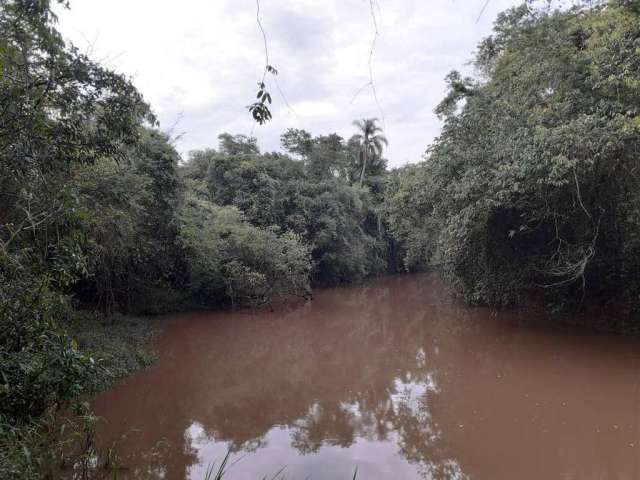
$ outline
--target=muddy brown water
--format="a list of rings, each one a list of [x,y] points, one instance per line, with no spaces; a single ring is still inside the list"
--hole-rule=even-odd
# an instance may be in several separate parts
[[[206,313],[180,315],[170,319],[156,343],[161,357],[155,366],[137,373],[95,399],[95,412],[105,419],[98,431],[102,445],[116,445],[126,478],[203,480],[207,467],[232,450],[226,478],[230,480],[270,478],[283,467],[286,479],[351,479],[356,465],[359,479],[640,479],[640,339],[584,332],[552,325],[542,316],[526,310],[504,311],[466,307],[452,300],[435,275],[390,276],[361,285],[319,291],[312,302],[272,312]]]

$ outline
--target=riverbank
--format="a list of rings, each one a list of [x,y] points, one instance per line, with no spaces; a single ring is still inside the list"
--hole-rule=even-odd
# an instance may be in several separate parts
[[[95,312],[80,311],[71,313],[68,322],[62,327],[74,343],[79,354],[88,357],[95,366],[94,373],[76,388],[84,394],[69,404],[56,404],[38,419],[26,424],[16,425],[0,417],[0,478],[64,478],[68,476],[75,478],[70,472],[84,471],[95,467],[95,459],[104,457],[108,462],[109,452],[97,452],[95,448],[95,426],[101,419],[93,415],[85,398],[110,387],[126,376],[155,362],[157,357],[152,345],[152,339],[160,331],[162,320],[154,317],[136,317],[117,314],[105,319]],[[104,468],[104,461],[97,467]]]
[[[26,478],[64,478],[69,469],[98,469],[101,473],[117,464],[117,454],[109,449],[99,450],[96,445],[97,435],[102,419],[94,415],[84,399],[108,390],[121,379],[156,362],[160,358],[154,348],[154,339],[168,324],[165,317],[140,317],[115,314],[106,319],[97,313],[88,311],[77,311],[70,314],[68,320],[62,327],[80,353],[91,358],[96,366],[95,374],[79,387],[83,393],[82,398],[71,405],[57,405],[38,421],[16,428],[0,420],[0,478],[11,478],[19,476]],[[571,332],[578,336],[589,330],[595,332],[615,330],[619,333],[638,334],[637,330],[630,329],[636,322],[624,322],[624,309],[589,311],[575,314],[551,313],[539,302],[515,308],[495,310],[484,307],[466,307],[451,296],[447,285],[435,280],[438,276],[431,273],[375,278],[360,285],[319,290],[320,297],[342,291],[351,292],[352,302],[361,303],[361,295],[368,296],[366,291],[393,292],[397,282],[408,282],[414,291],[413,300],[425,295],[452,312],[466,311],[480,317],[473,323],[464,322],[470,332],[482,327],[482,323],[487,321],[482,312],[493,311],[496,316],[509,318],[504,327],[509,328],[515,317],[521,325],[530,324],[526,331],[536,332],[535,324],[556,324],[557,337],[564,337]],[[260,330],[246,334],[247,338],[265,338],[266,332],[261,331],[261,320],[292,316],[292,311],[304,312],[283,301],[277,304],[275,313],[268,312],[268,308],[239,312],[223,311],[178,314],[187,318],[216,317],[230,317],[242,319],[235,329],[251,328]],[[173,322],[170,337],[178,337],[193,327]],[[74,413],[61,420],[62,410]],[[301,342],[283,338],[281,344]],[[316,309],[318,302],[313,301],[311,307]],[[428,287],[417,287],[424,282]],[[192,338],[188,345],[198,341]],[[257,317],[248,320],[247,315]],[[353,291],[362,293],[354,296]]]
[[[136,371],[151,365],[158,360],[158,354],[154,349],[153,341],[165,326],[166,320],[162,317],[144,317],[115,314],[108,318],[91,311],[76,311],[69,314],[67,321],[62,327],[68,336],[72,338],[78,352],[91,358],[96,366],[95,373],[79,386],[84,395],[72,405],[57,405],[37,422],[15,427],[0,418],[0,478],[11,478],[19,476],[26,478],[60,478],[72,466],[79,469],[96,467],[89,462],[99,458],[98,466],[101,471],[111,462],[115,463],[115,453],[108,451],[98,451],[96,445],[96,428],[102,420],[94,415],[84,399],[109,389],[120,380]],[[622,308],[604,310],[598,309],[573,314],[549,312],[548,306],[534,299],[526,305],[495,311],[497,315],[518,317],[527,310],[534,322],[555,323],[561,336],[565,326],[580,335],[579,331],[612,332],[637,335],[636,322],[623,320],[630,317],[630,312]],[[376,284],[399,281],[404,275],[382,278],[345,288],[347,292],[352,289],[375,289]],[[437,281],[440,301],[446,298],[466,310],[462,303],[453,300],[447,287]],[[198,317],[204,315],[224,316],[233,315],[246,316],[247,312],[233,313],[223,309],[216,312],[185,314]],[[276,304],[276,311],[286,316],[292,305],[284,301]],[[435,275],[410,274],[405,277],[423,276],[428,284]],[[266,308],[250,311],[255,315],[270,315]],[[65,410],[74,413],[60,422],[60,412]],[[487,309],[483,307],[469,307],[480,312]],[[472,330],[481,326],[469,324],[468,328]]]

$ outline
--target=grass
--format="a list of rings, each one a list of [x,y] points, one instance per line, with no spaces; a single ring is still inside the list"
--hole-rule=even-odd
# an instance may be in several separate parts
[[[111,470],[117,478],[117,464],[111,452],[97,452],[95,445],[95,424],[99,419],[92,414],[88,403],[78,398],[72,405],[55,405],[41,417],[25,424],[15,424],[11,419],[0,416],[0,479],[57,479],[62,478],[79,479],[104,478]],[[67,323],[62,326],[76,342],[79,350],[89,353],[100,367],[95,376],[82,388],[88,395],[107,388],[123,377],[154,362],[157,356],[151,347],[151,339],[160,328],[158,321],[150,318],[142,318],[117,315],[105,320],[95,313],[86,311],[76,311],[71,313]]]
[[[151,347],[151,340],[160,328],[158,319],[134,317],[115,314],[108,319],[103,319],[98,315],[92,312],[77,312],[67,325],[68,334],[75,339],[80,350],[91,353],[101,367],[102,374],[95,379],[93,384],[87,386],[89,391],[94,392],[106,389],[116,381],[139,369],[149,366],[156,361],[157,355]]]

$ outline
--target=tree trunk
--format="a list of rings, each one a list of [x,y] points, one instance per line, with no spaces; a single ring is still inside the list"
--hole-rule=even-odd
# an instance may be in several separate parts
[[[365,175],[365,172],[367,164],[367,147],[365,147],[363,151],[363,164],[360,179],[360,188],[361,186],[362,188]]]

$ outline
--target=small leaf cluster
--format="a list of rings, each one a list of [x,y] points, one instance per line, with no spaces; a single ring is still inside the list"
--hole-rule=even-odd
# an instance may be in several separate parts
[[[268,64],[265,68],[265,76],[262,81],[258,83],[258,90],[256,96],[257,101],[247,107],[254,120],[261,125],[271,120],[272,116],[269,106],[272,102],[271,94],[267,91],[265,82],[266,74],[268,73],[276,76],[279,72],[272,66]]]

